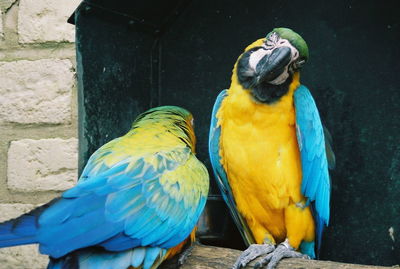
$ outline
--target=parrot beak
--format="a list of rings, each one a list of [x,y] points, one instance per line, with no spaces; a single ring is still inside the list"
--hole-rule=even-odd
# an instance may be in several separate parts
[[[279,76],[284,72],[287,66],[291,61],[291,48],[284,46],[282,47],[278,47],[273,50],[272,53],[265,56],[259,61],[256,67],[256,73],[259,74],[257,78],[258,83],[267,82],[271,82]]]
[[[292,46],[291,43],[282,39],[279,44],[273,40],[269,43],[267,42],[260,46],[249,49],[238,59],[237,66],[237,75],[239,82],[243,88],[249,90],[256,101],[263,103],[272,103],[277,100],[288,92],[290,83],[292,82],[291,76],[293,73],[294,67],[299,54],[295,47]]]

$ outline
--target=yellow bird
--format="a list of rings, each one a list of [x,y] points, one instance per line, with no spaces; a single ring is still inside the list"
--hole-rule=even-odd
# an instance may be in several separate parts
[[[244,251],[233,267],[239,269],[260,255],[267,255],[255,267],[260,267],[268,264],[268,268],[274,268],[282,257],[308,257],[315,258],[315,241],[318,250],[323,227],[328,224],[329,218],[330,183],[325,145],[324,131],[316,105],[308,89],[299,82],[299,70],[308,58],[308,46],[300,35],[287,28],[276,28],[264,38],[256,41],[247,47],[234,66],[230,88],[221,92],[217,98],[212,115],[209,143],[210,157],[220,190],[245,241],[250,247]],[[334,163],[334,156],[328,143],[329,155]]]

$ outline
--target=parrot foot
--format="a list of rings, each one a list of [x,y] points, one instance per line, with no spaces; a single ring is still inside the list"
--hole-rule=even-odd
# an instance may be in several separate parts
[[[190,255],[192,254],[193,248],[196,246],[194,245],[199,245],[201,244],[196,241],[189,245],[191,246],[186,247],[184,251],[179,255],[178,262],[178,267],[182,266]]]
[[[280,260],[284,258],[300,258],[309,259],[311,258],[307,255],[306,255],[294,250],[289,244],[288,240],[285,240],[284,242],[278,245],[274,251],[268,254],[258,262],[254,265],[254,269],[261,268],[266,265],[267,265],[266,269],[275,269]]]
[[[248,247],[239,257],[235,263],[232,269],[239,269],[244,267],[250,262],[256,258],[260,256],[268,254],[274,251],[275,247],[271,244],[263,243],[265,244],[253,244]]]

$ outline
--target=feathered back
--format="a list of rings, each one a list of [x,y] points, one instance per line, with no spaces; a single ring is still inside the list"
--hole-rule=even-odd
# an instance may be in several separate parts
[[[78,260],[79,266],[91,264],[99,264],[95,268],[118,268],[108,264],[129,264],[135,267],[146,269],[155,267],[190,236],[204,207],[208,193],[209,181],[207,169],[194,155],[195,138],[192,123],[192,115],[181,107],[165,106],[153,109],[140,115],[128,133],[107,143],[96,151],[90,158],[76,186],[64,192],[60,198],[36,214],[30,214],[0,225],[0,247],[11,246],[20,244],[39,243],[41,252],[52,257],[51,268],[57,268]],[[104,249],[104,253],[96,251],[92,247]],[[12,227],[24,227],[17,230]],[[77,254],[79,259],[72,257]]]

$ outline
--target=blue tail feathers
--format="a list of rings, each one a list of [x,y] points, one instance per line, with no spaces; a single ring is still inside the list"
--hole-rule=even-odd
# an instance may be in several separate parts
[[[36,235],[37,233],[37,220],[42,212],[50,205],[48,204],[37,208],[33,210],[28,213],[24,214],[17,218],[9,220],[0,224],[0,248],[14,246],[37,243]]]
[[[315,245],[314,241],[310,242],[303,241],[300,245],[300,252],[307,255],[311,258],[314,259],[316,258],[315,251]]]
[[[167,252],[166,249],[155,247],[141,247],[119,252],[106,251],[105,249],[90,247],[88,248],[78,250],[58,259],[51,258],[47,269],[83,269],[100,268],[113,269],[128,268],[132,265],[134,268],[149,269],[156,268],[163,260]]]

